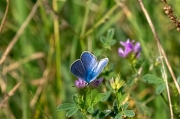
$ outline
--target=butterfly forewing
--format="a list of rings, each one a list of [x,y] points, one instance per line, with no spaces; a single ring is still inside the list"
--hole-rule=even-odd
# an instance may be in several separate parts
[[[81,60],[85,69],[87,75],[90,73],[97,62],[96,57],[94,55],[89,52],[83,52],[81,56]]]
[[[85,69],[81,60],[77,60],[71,65],[71,69],[70,69],[73,74],[77,77],[85,81],[86,81],[86,73]]]
[[[106,59],[103,59],[98,62],[96,62],[96,63],[92,69],[91,72],[88,73],[87,79],[90,83],[91,82],[96,79],[98,75],[102,72],[103,68],[107,65],[108,61],[108,58],[104,58]]]

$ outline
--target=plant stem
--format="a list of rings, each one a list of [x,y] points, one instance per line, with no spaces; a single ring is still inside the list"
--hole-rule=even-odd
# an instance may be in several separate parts
[[[53,18],[54,22],[54,36],[55,42],[56,56],[56,67],[57,81],[57,87],[59,90],[62,85],[61,78],[60,80],[61,74],[60,73],[61,69],[60,71],[61,66],[61,62],[60,51],[60,40],[59,27],[59,23],[58,19],[54,16],[54,20]],[[52,3],[53,1],[53,8],[56,13],[58,9],[57,3],[57,0],[53,0]]]
[[[3,27],[6,19],[9,8],[9,0],[6,0],[6,4],[7,3],[5,12],[4,16],[0,25],[0,34],[1,32]]]
[[[142,1],[143,0],[138,0],[143,11],[149,24],[152,31],[155,39],[157,43],[160,55],[161,57],[162,55],[164,59],[171,75],[173,79],[174,82],[179,94],[180,94],[180,86],[179,86],[173,71],[171,66],[170,65],[169,61],[168,60],[165,52],[160,42],[160,40],[155,29],[153,24],[149,16],[147,11],[146,10]]]
[[[83,23],[81,30],[81,32],[80,37],[84,35],[86,28],[87,23],[88,21],[88,17],[90,9],[90,8],[92,1],[93,0],[89,0],[87,3],[87,6],[85,12]],[[80,44],[83,52],[85,50],[84,43],[83,39],[80,39]]]
[[[180,90],[179,86],[176,85],[178,85],[173,72],[171,66],[169,64],[168,60],[164,51],[161,45],[160,40],[157,34],[153,24],[147,11],[145,8],[143,3],[142,0],[138,0],[143,12],[144,12],[146,18],[148,22],[153,33],[158,46],[160,56],[163,56],[168,67],[173,79],[176,86],[178,90],[178,91],[180,95]],[[171,103],[171,99],[168,85],[167,77],[165,68],[163,60],[160,61],[162,61],[163,77],[164,80],[166,84],[167,94],[169,102],[169,106],[170,110],[171,119],[173,119],[173,112]]]
[[[118,8],[118,5],[117,4],[115,5],[110,9],[108,13],[105,13],[107,14],[103,17],[91,28],[81,37],[84,38],[91,34],[94,30],[94,29],[98,27],[103,23],[107,20],[105,19],[108,19],[111,14]]]
[[[16,43],[19,39],[19,38],[22,34],[29,23],[35,14],[39,6],[38,1],[34,4],[34,5],[31,11],[24,22],[23,23],[19,29],[16,33],[12,40],[11,41],[6,49],[1,56],[0,63],[0,65],[4,62],[10,52]]]

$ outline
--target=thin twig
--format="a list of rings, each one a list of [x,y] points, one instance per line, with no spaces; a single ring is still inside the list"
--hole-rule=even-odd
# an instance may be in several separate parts
[[[30,13],[22,25],[19,29],[14,37],[9,44],[2,56],[0,60],[0,65],[3,63],[9,53],[12,49],[15,44],[18,40],[21,35],[24,31],[25,27],[26,28],[30,21],[32,19],[36,12],[39,5],[38,0],[33,7]]]
[[[46,117],[48,118],[46,119],[50,119],[46,113],[44,111],[41,106],[38,102],[37,99],[34,99],[36,103],[39,107],[42,112],[45,116]],[[34,98],[32,92],[30,91],[32,97]]]
[[[34,106],[37,101],[36,101],[44,88],[45,88],[46,83],[47,85],[48,79],[49,78],[47,78],[49,74],[49,70],[50,69],[46,68],[41,79],[39,81],[39,85],[37,90],[36,91],[36,92],[33,97],[30,103],[30,107],[33,108]],[[46,82],[44,84],[41,82]]]
[[[174,82],[179,94],[180,94],[180,88],[177,81],[173,71],[168,60],[165,52],[163,48],[162,47],[161,42],[160,44],[160,40],[155,30],[154,26],[151,21],[151,20],[145,8],[144,7],[143,2],[142,4],[142,0],[138,0],[146,17],[152,31],[156,41],[160,50],[165,61],[170,73],[172,77]]]
[[[25,58],[13,63],[8,66],[4,68],[3,69],[3,73],[4,75],[8,72],[19,67],[19,66],[28,62],[32,60],[34,60],[39,59],[44,57],[44,53],[40,52],[36,52],[38,53],[35,53]]]
[[[161,56],[162,54],[164,58],[169,70],[174,80],[174,81],[176,85],[176,79],[174,79],[175,76],[174,75],[173,71],[170,70],[172,70],[171,67],[172,66],[170,66],[165,53],[161,45],[160,40],[157,34],[153,24],[146,9],[145,8],[143,3],[142,0],[138,0],[142,9],[142,11],[143,11],[148,22],[152,31],[158,46],[159,52]],[[167,76],[165,75],[163,77],[166,84],[167,93],[168,97],[170,110],[171,118],[172,119],[173,119],[173,112],[171,102],[170,94],[168,85]],[[177,86],[177,88],[180,94],[179,86]],[[165,69],[165,68],[163,64],[163,68],[165,72]],[[162,63],[164,64],[163,61],[162,59]],[[164,71],[163,74],[165,74],[165,73]]]
[[[6,103],[10,96],[12,96],[19,87],[21,84],[21,82],[17,83],[13,88],[14,89],[12,89],[8,92],[8,96],[7,94],[4,99],[1,101],[0,106],[0,110],[2,108],[5,103]]]
[[[146,105],[147,104],[151,101],[156,98],[157,95],[152,95],[152,96],[145,100],[142,104]]]
[[[6,4],[7,2],[5,13],[0,26],[0,34],[1,32],[3,27],[6,19],[9,8],[9,0],[6,0]]]

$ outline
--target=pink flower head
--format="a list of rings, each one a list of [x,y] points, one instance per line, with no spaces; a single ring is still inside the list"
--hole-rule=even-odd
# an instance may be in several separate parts
[[[90,85],[92,87],[96,88],[97,87],[102,83],[103,79],[104,78],[101,78],[97,79],[93,80],[95,81],[90,82],[89,86]]]
[[[96,79],[88,84],[90,85],[88,86],[96,88],[97,87],[102,83],[103,79],[104,78],[98,78],[100,79]],[[86,83],[87,85],[86,81],[85,81],[81,79],[77,79],[79,80],[75,80],[75,86],[79,88],[83,88],[86,87]]]
[[[86,82],[85,81],[78,78],[78,80],[75,80],[75,83],[76,87],[80,88],[84,88],[86,86]]]
[[[142,49],[139,42],[136,42],[135,46],[133,43],[134,43],[134,39],[133,41],[130,41],[128,38],[127,41],[124,42],[120,41],[120,43],[123,47],[124,45],[124,49],[120,48],[118,50],[119,57],[120,56],[124,58],[128,58],[126,57],[131,53],[135,54],[137,59],[138,57],[139,59],[140,53],[140,52]]]

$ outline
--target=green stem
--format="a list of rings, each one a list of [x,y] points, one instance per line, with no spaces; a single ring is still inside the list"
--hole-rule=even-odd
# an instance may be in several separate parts
[[[165,103],[168,105],[168,101],[167,101],[162,93],[160,94]]]
[[[132,64],[130,60],[128,60],[130,66],[132,70],[135,74],[137,73],[136,70]]]
[[[87,115],[83,113],[83,118],[85,119],[89,119],[85,116]]]
[[[60,79],[61,76],[60,71],[61,73],[60,67],[61,69],[61,59],[60,55],[61,57],[60,48],[60,41],[59,26],[59,22],[57,18],[54,18],[54,36],[55,42],[56,56],[56,67],[57,81],[57,88],[59,92],[60,90],[61,85],[62,87],[61,77]],[[52,3],[53,1],[53,8],[56,13],[58,11],[57,0],[53,0]]]
[[[56,64],[56,82],[57,96],[57,100],[59,100],[60,96],[60,94],[64,94],[62,92],[63,87],[61,77],[61,58],[60,43],[60,36],[59,25],[60,27],[59,22],[57,16],[55,16],[53,17],[54,27],[54,34],[55,46]],[[52,6],[54,11],[57,12],[58,12],[58,4],[57,2],[59,1],[55,0],[52,0]],[[58,114],[58,118],[64,118],[62,112]],[[62,101],[62,98],[61,99]]]
[[[161,93],[160,95],[168,107],[169,103],[165,98],[163,94]],[[179,117],[178,116],[173,110],[172,114],[173,113],[175,117]]]
[[[115,91],[116,100],[117,98],[118,108],[118,112],[120,108],[119,100],[117,94],[118,90],[116,93]]]
[[[87,6],[85,12],[83,23],[81,30],[81,32],[80,37],[84,35],[86,28],[87,23],[88,21],[88,17],[90,9],[90,5],[91,7],[92,0],[90,0],[87,2]],[[83,51],[85,50],[83,39],[80,39],[80,44]]]
[[[91,28],[83,35],[85,36],[82,36],[82,39],[86,37],[91,34],[94,30],[94,29],[98,27],[102,24],[108,19],[106,18],[109,18],[112,13],[118,8],[118,5],[117,4],[113,6],[106,15],[102,18]]]
[[[91,7],[92,0],[89,0],[87,4],[86,11],[85,9],[85,14],[82,27],[81,29],[81,33],[80,36],[82,36],[85,32],[86,27],[88,19],[89,12],[90,10],[90,5]]]

